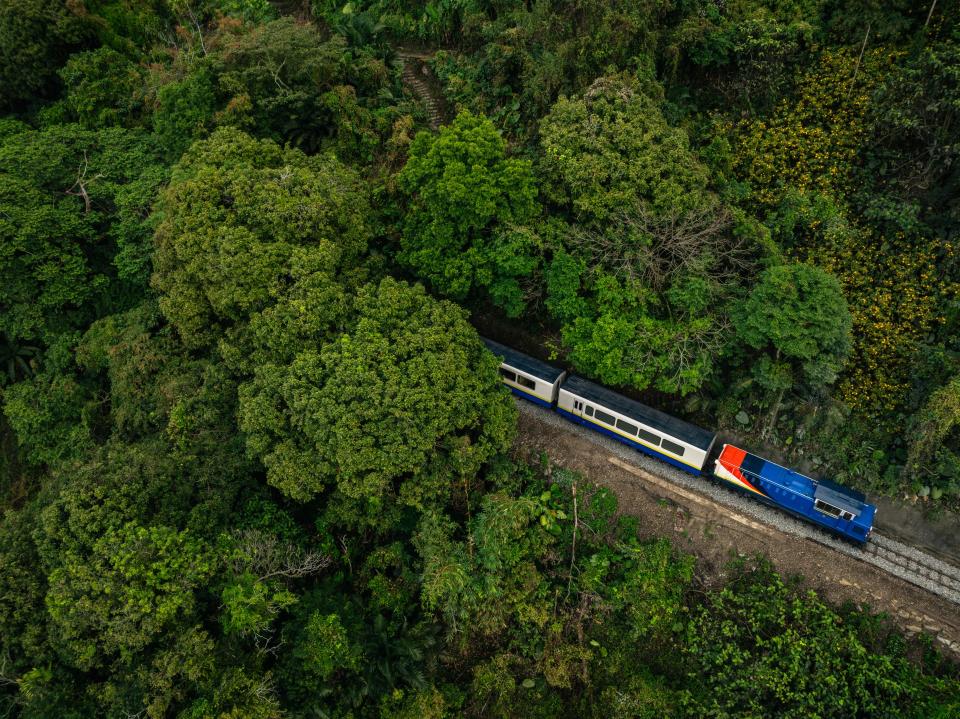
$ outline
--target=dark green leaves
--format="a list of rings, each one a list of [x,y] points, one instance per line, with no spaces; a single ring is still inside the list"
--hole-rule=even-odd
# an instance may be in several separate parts
[[[258,369],[254,380],[241,388],[241,421],[251,453],[263,459],[269,482],[294,499],[308,500],[330,484],[371,512],[396,498],[418,507],[444,500],[456,480],[472,478],[482,463],[509,443],[512,411],[499,391],[494,365],[456,307],[429,298],[421,287],[412,287],[387,279],[377,287],[367,285],[357,297],[353,329],[319,351],[305,348],[286,366],[267,365]]]
[[[474,288],[485,288],[497,303],[513,317],[523,309],[523,298],[518,281],[532,273],[535,266],[538,240],[532,231],[520,226],[531,221],[537,212],[535,184],[530,163],[525,160],[507,158],[505,141],[489,120],[464,112],[438,135],[419,134],[411,147],[409,160],[399,176],[400,185],[411,199],[403,232],[399,259],[443,294],[458,299],[465,299]]]

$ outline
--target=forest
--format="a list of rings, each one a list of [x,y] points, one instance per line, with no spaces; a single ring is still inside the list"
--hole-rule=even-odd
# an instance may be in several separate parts
[[[701,425],[726,431],[796,467],[945,515],[960,506],[960,8],[933,0],[0,0],[0,718],[439,719],[446,717],[889,717],[960,717],[960,668],[922,635],[909,638],[868,606],[834,606],[760,557],[733,557],[725,584],[705,582],[695,558],[664,540],[639,540],[640,519],[619,511],[615,494],[550,461],[513,452],[518,412],[476,330],[481,323],[520,348]],[[405,62],[433,96],[439,124],[404,77]]]

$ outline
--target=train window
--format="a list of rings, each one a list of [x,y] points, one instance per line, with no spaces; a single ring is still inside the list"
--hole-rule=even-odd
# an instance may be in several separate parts
[[[616,427],[620,430],[631,435],[637,435],[638,427],[621,419],[616,419]]]
[[[518,375],[516,380],[518,384],[529,389],[536,389],[536,383],[532,380],[520,375]]]
[[[595,417],[601,421],[612,426],[615,424],[615,418],[611,415],[599,409],[597,409],[595,413]]]
[[[842,510],[819,499],[816,499],[814,503],[815,508],[821,512],[834,517],[838,517],[842,514]]]
[[[662,448],[678,456],[683,456],[686,448],[664,438],[661,443]]]
[[[516,382],[517,377],[515,373],[508,369],[501,367],[499,370],[500,375],[506,379],[512,382]]]
[[[853,520],[855,516],[851,513],[847,511],[842,511],[841,514],[841,518],[845,520]]]
[[[593,416],[594,412],[594,408],[591,406],[587,406],[585,410],[585,413],[589,416]]]
[[[656,446],[660,446],[660,437],[657,435],[641,428],[639,431],[639,437],[646,442]]]

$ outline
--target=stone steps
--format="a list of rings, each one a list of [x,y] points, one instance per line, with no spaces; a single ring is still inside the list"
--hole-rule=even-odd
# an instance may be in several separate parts
[[[431,129],[438,130],[444,119],[441,104],[434,95],[425,77],[429,77],[429,71],[423,60],[429,57],[404,53],[397,53],[403,65],[402,76],[404,84],[408,86],[423,104],[426,110],[428,119]]]

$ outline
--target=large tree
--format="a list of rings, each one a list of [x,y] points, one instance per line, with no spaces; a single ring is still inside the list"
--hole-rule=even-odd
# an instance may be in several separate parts
[[[196,347],[216,341],[222,331],[271,306],[297,276],[311,271],[334,276],[353,268],[368,245],[370,212],[365,189],[357,175],[331,156],[309,157],[297,150],[285,150],[269,140],[258,141],[235,129],[222,129],[192,147],[175,169],[173,179],[161,200],[161,220],[156,233],[154,287],[161,292],[160,307],[188,346]]]
[[[761,274],[749,296],[735,308],[734,321],[737,335],[752,352],[752,377],[773,400],[767,432],[774,426],[785,391],[796,388],[820,389],[834,382],[850,350],[852,319],[837,279],[823,270],[812,265],[797,263],[770,267]]]
[[[519,227],[532,220],[537,211],[535,181],[529,161],[507,157],[505,141],[490,120],[463,112],[437,135],[424,132],[418,135],[411,146],[409,160],[397,179],[411,201],[404,222],[399,259],[442,294],[463,300],[472,289],[485,289],[510,315],[517,315],[523,309],[523,297],[518,280],[531,273],[536,265],[536,235]]]
[[[661,216],[681,216],[706,202],[707,170],[691,152],[686,132],[668,124],[661,110],[658,84],[652,81],[641,82],[628,74],[598,78],[580,98],[560,98],[540,124],[541,166],[544,196],[568,211],[577,221],[604,223],[621,208],[641,202],[652,212]]]
[[[156,190],[166,177],[166,170],[159,162],[157,147],[145,133],[117,128],[91,131],[72,124],[36,131],[21,126],[0,139],[0,331],[13,341],[26,339],[48,344],[65,330],[84,327],[98,314],[93,300],[108,298],[114,309],[123,309],[131,294],[143,293],[149,259],[150,221],[146,219]]]
[[[698,389],[710,375],[725,341],[725,310],[732,283],[756,251],[757,230],[746,218],[724,205],[707,187],[707,171],[690,149],[685,131],[669,126],[660,110],[659,87],[625,74],[599,78],[581,98],[559,100],[541,125],[542,171],[546,196],[574,221],[556,235],[546,273],[546,307],[559,322],[570,360],[577,369],[606,383],[684,393]]]
[[[338,340],[320,348],[305,345],[289,364],[260,366],[253,381],[241,387],[240,420],[251,454],[263,460],[269,482],[290,497],[305,502],[328,488],[336,489],[347,505],[356,507],[360,520],[385,527],[390,517],[377,514],[392,508],[396,501],[417,507],[442,504],[458,485],[470,484],[482,464],[510,444],[515,410],[499,388],[495,361],[485,350],[460,309],[450,303],[431,299],[422,288],[386,279],[377,286],[364,287],[357,298],[355,326]]]

